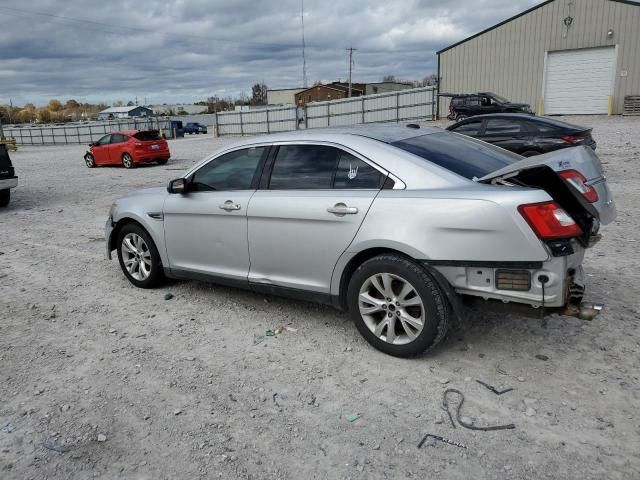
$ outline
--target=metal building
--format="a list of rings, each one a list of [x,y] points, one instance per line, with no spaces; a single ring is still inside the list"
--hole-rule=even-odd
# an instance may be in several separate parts
[[[461,93],[492,91],[515,102],[529,103],[538,114],[622,114],[625,96],[640,95],[640,3],[626,0],[548,0],[500,23],[437,52],[440,92]],[[447,116],[449,99],[441,96],[439,103],[439,116]]]
[[[120,107],[111,107],[104,110],[98,113],[98,120],[105,120],[118,118],[137,117],[147,117],[153,115],[153,111],[147,107],[139,106],[124,106]]]

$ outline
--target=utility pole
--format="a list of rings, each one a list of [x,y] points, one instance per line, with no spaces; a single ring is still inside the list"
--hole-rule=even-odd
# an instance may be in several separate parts
[[[305,45],[304,22],[304,0],[301,0],[301,16],[302,38],[302,56],[303,64],[302,68],[303,72],[303,86],[305,89],[308,87],[307,76],[306,66]]]
[[[346,49],[349,53],[349,60],[348,87],[348,97],[350,98],[352,95],[352,75],[353,55],[353,51],[356,51],[357,49],[356,49],[352,47]]]

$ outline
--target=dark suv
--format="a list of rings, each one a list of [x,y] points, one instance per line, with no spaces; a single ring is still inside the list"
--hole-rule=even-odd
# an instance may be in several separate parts
[[[449,108],[449,114],[447,118],[451,120],[461,120],[475,115],[495,113],[527,113],[532,114],[531,108],[528,104],[518,103],[512,103],[506,99],[492,92],[481,92],[476,94],[467,94],[441,95],[443,96],[452,96]]]
[[[15,171],[13,167],[5,144],[0,144],[0,207],[6,207],[10,201],[10,189],[16,187],[18,184],[18,179],[15,175]]]

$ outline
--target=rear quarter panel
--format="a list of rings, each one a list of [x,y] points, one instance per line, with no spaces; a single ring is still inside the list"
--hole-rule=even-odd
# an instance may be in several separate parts
[[[372,248],[386,248],[396,250],[418,260],[463,261],[547,261],[550,255],[517,210],[518,205],[551,200],[549,195],[541,190],[513,187],[479,185],[461,189],[420,191],[416,190],[383,190],[374,201],[361,227],[353,241],[336,265],[332,282],[332,293],[337,294],[342,273],[349,260],[362,251]]]

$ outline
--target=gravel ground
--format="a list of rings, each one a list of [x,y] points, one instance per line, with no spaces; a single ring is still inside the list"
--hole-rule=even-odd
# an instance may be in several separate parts
[[[174,158],[164,167],[87,169],[82,162],[83,146],[25,147],[12,155],[21,182],[8,209],[0,211],[0,479],[90,478],[242,478],[265,479],[330,478],[375,478],[526,479],[640,479],[640,290],[638,241],[640,198],[640,118],[581,117],[567,120],[592,126],[619,210],[617,222],[604,228],[604,239],[586,256],[587,299],[606,303],[606,309],[593,323],[566,317],[552,317],[545,328],[539,319],[474,312],[435,351],[413,360],[392,359],[367,345],[344,313],[309,303],[269,297],[197,282],[174,282],[156,291],[132,288],[115,262],[104,260],[103,225],[112,200],[132,189],[162,184],[228,140],[197,137],[170,141]],[[479,425],[514,423],[516,429],[481,433],[451,426],[441,407],[443,390],[456,387],[467,396],[461,412]],[[416,443],[428,432],[463,443],[467,449],[432,440],[419,450]],[[476,379],[514,390],[499,397],[477,383]],[[268,330],[283,325],[296,329],[254,344]],[[361,417],[351,423],[344,417],[355,412]]]

